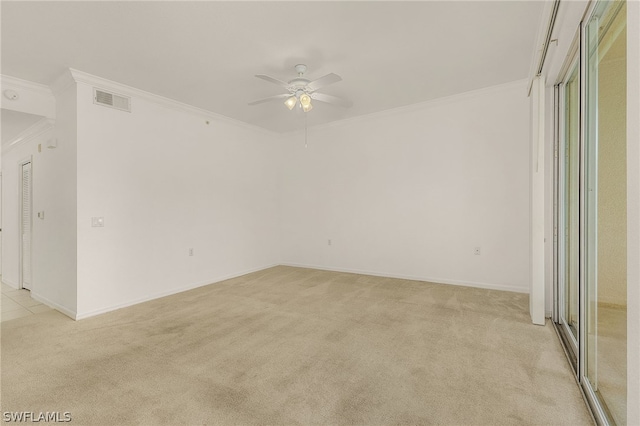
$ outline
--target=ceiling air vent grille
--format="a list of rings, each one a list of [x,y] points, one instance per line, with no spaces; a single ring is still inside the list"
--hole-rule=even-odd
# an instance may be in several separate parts
[[[97,104],[110,107],[124,111],[131,112],[131,107],[130,98],[112,93],[107,92],[96,88],[94,88],[94,104]]]

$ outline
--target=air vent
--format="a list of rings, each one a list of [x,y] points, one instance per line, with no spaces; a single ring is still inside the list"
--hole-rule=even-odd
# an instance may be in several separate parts
[[[97,104],[110,107],[124,111],[131,112],[130,98],[112,93],[107,92],[96,88],[94,88],[94,104]]]

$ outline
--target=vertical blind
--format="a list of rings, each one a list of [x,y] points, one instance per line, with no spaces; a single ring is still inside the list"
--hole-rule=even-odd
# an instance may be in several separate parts
[[[31,190],[31,182],[32,178],[31,167],[31,163],[27,163],[22,165],[22,211],[21,220],[22,242],[22,286],[30,290],[31,274]]]

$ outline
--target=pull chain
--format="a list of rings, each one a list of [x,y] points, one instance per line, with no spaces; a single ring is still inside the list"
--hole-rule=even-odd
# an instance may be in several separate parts
[[[308,148],[307,139],[307,114],[305,111],[304,115],[305,119],[305,148]]]

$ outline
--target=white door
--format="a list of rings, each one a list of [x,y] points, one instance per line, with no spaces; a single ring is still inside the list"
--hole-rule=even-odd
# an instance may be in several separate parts
[[[24,162],[21,167],[21,212],[20,216],[21,226],[21,265],[20,272],[21,280],[20,287],[26,289],[31,289],[31,245],[32,223],[32,171],[31,162]]]

